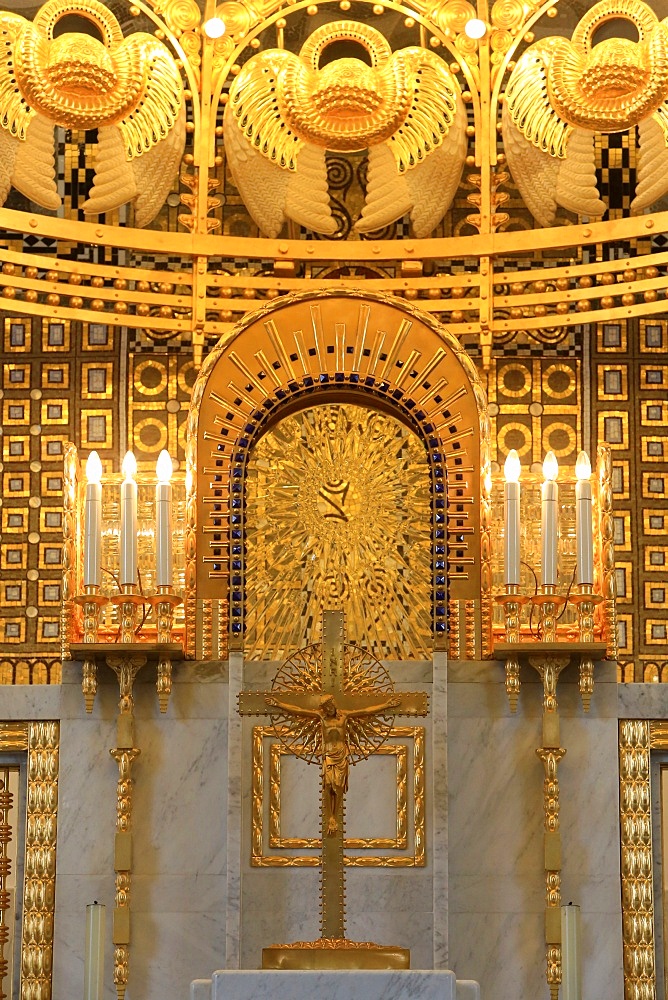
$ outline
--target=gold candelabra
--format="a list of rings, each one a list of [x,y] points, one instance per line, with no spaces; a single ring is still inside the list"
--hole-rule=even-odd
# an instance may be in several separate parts
[[[606,644],[594,641],[594,611],[602,596],[594,594],[592,586],[583,586],[567,597],[557,594],[555,586],[542,586],[537,594],[530,597],[520,596],[518,587],[508,585],[496,601],[503,606],[505,626],[505,642],[495,645],[494,654],[505,662],[506,689],[512,713],[516,711],[520,690],[521,665],[524,660],[539,673],[543,687],[542,740],[536,752],[544,767],[543,798],[545,905],[546,978],[551,1000],[557,1000],[562,979],[561,900],[562,845],[559,825],[560,801],[558,766],[567,751],[561,745],[557,690],[560,675],[573,658],[579,661],[579,685],[584,711],[588,713],[594,686],[594,663],[606,656]],[[573,640],[557,641],[557,619],[567,601],[576,606],[578,618],[578,635]],[[523,633],[521,618],[525,604],[538,609],[539,630],[537,635]]]
[[[87,712],[92,712],[98,681],[98,661],[102,660],[116,675],[119,691],[116,746],[109,751],[118,765],[115,849],[114,853],[115,903],[113,919],[114,983],[118,1000],[123,1000],[128,987],[130,947],[130,911],[132,864],[132,796],[134,784],[131,768],[141,752],[136,744],[133,689],[138,672],[151,660],[157,663],[156,685],[161,713],[166,712],[172,685],[172,665],[174,660],[183,658],[183,646],[172,641],[174,608],[181,604],[181,598],[168,587],[160,587],[155,595],[146,598],[139,594],[135,586],[125,585],[119,594],[109,598],[100,595],[98,587],[85,587],[85,593],[74,599],[83,607],[84,642],[70,646],[71,657],[82,661],[82,687]],[[100,612],[109,602],[119,608],[120,626],[118,641],[98,642]],[[141,608],[147,605],[153,607],[157,622],[157,641],[148,640],[138,641]]]

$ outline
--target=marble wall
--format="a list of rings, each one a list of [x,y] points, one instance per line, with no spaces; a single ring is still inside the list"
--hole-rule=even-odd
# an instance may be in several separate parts
[[[532,668],[523,668],[521,698],[516,716],[511,714],[505,692],[502,665],[489,663],[450,664],[448,679],[449,725],[449,885],[449,957],[458,977],[479,979],[482,997],[491,1000],[530,1000],[548,995],[544,977],[543,766],[534,751],[541,743],[542,685]],[[590,1000],[608,1000],[623,997],[620,891],[617,690],[614,664],[596,667],[596,684],[589,714],[585,716],[577,689],[577,669],[571,665],[562,675],[558,687],[562,746],[568,750],[559,767],[563,856],[562,899],[581,905],[583,938],[583,996]]]
[[[135,684],[136,742],[142,752],[134,767],[134,868],[131,893],[132,935],[128,1000],[180,1000],[187,995],[189,981],[219,965],[225,930],[226,883],[227,693],[226,665],[212,664],[204,666],[184,665],[178,669],[167,713],[161,717],[153,684],[155,669],[147,665]],[[117,765],[108,752],[114,746],[118,688],[111,672],[104,671],[92,715],[85,716],[80,685],[80,669],[66,664],[61,699],[61,736],[53,1000],[82,996],[85,906],[95,899],[107,905],[106,1000],[116,997],[112,982],[111,920],[114,901],[113,849],[116,814]]]
[[[484,1000],[535,1000],[548,994],[544,979],[542,826],[543,768],[534,751],[541,741],[541,689],[536,675],[526,671],[517,716],[510,715],[500,664],[444,662],[389,666],[400,688],[426,688],[432,697],[427,756],[427,867],[392,871],[349,869],[349,936],[412,947],[414,967],[451,967],[460,979],[479,979]],[[251,869],[247,775],[252,719],[241,723],[235,713],[237,688],[265,686],[274,668],[233,661],[229,664],[179,665],[167,714],[160,716],[151,667],[140,673],[136,687],[137,742],[143,752],[135,766],[131,973],[127,1000],[185,1000],[191,980],[210,976],[216,968],[239,966],[257,968],[262,945],[317,936],[317,869]],[[82,994],[85,905],[95,899],[108,905],[107,1000],[112,1000],[110,927],[114,893],[113,864],[117,768],[108,751],[114,744],[118,690],[112,673],[105,671],[92,715],[86,717],[80,687],[80,667],[66,664],[63,688],[3,688],[3,718],[62,719],[53,998],[62,1000]],[[617,754],[617,716],[642,711],[638,698],[618,691],[613,666],[599,666],[590,715],[584,716],[572,667],[559,682],[563,745],[568,749],[560,767],[563,844],[563,898],[582,905],[586,1000],[608,1000],[623,996],[620,899]],[[227,824],[228,803],[245,797],[241,816]],[[668,714],[650,691],[646,708],[655,717]],[[354,781],[365,782],[362,764]]]

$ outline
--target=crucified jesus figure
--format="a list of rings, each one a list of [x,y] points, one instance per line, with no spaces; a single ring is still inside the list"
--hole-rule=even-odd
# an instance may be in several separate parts
[[[348,786],[350,748],[348,742],[347,726],[349,718],[379,715],[389,709],[398,707],[402,701],[401,696],[391,696],[379,702],[356,709],[342,709],[337,706],[334,696],[330,694],[323,694],[320,699],[319,707],[314,709],[304,707],[283,697],[268,694],[265,698],[266,704],[294,715],[319,718],[322,730],[322,769],[323,785],[328,797],[328,811],[327,836],[335,836],[338,830],[337,812]]]

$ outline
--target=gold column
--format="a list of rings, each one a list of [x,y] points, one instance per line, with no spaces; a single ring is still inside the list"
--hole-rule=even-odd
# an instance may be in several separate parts
[[[544,689],[542,727],[543,733],[542,746],[535,751],[543,763],[545,771],[544,786],[544,859],[546,902],[545,923],[546,958],[547,962],[546,977],[552,1000],[557,1000],[562,976],[561,957],[561,839],[559,827],[559,797],[558,764],[566,753],[565,748],[560,747],[560,724],[556,691],[559,676],[570,660],[570,655],[543,654],[529,657],[529,662],[540,675]]]
[[[117,674],[120,690],[119,713],[117,720],[117,746],[109,752],[118,765],[117,798],[117,814],[114,856],[115,882],[115,907],[113,915],[114,981],[118,1000],[123,1000],[126,994],[129,972],[130,932],[130,901],[132,862],[132,765],[141,753],[135,745],[133,684],[138,672],[146,662],[146,656],[129,652],[106,656],[107,665]]]
[[[651,723],[646,720],[620,720],[619,739],[621,849],[622,899],[623,913],[623,944],[625,979],[624,1000],[656,1000],[656,979],[654,945],[654,927],[650,763]]]

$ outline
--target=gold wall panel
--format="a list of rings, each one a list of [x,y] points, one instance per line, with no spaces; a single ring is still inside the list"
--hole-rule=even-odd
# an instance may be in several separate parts
[[[425,728],[420,726],[394,727],[389,731],[388,738],[412,742],[411,775],[408,771],[409,743],[386,744],[374,752],[397,757],[396,838],[345,838],[344,846],[345,851],[401,851],[401,854],[344,854],[344,865],[354,867],[421,867],[426,861],[425,766]],[[277,740],[275,726],[254,726],[252,744],[251,865],[255,867],[319,867],[320,856],[277,853],[283,851],[322,850],[321,837],[282,838],[280,817],[281,807],[280,763],[282,756],[292,753]],[[413,790],[412,824],[408,819],[410,814],[408,784],[411,777]],[[269,775],[266,781],[265,740],[269,749]],[[268,812],[268,831],[264,813]],[[298,757],[299,746],[293,750]]]
[[[431,627],[431,550],[430,471],[423,442],[404,424],[387,414],[351,404],[313,406],[278,421],[260,440],[250,455],[247,467],[246,578],[246,657],[281,661],[293,649],[318,641],[322,607],[345,607],[348,640],[369,649],[377,658],[430,658],[433,643]]]

